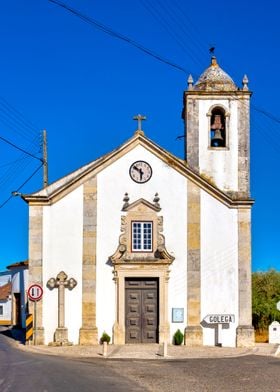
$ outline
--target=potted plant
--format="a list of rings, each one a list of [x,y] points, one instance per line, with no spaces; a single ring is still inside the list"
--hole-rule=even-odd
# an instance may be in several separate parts
[[[111,339],[109,335],[104,331],[100,339],[101,344],[105,343],[104,342],[108,344],[109,344],[109,343]]]
[[[184,337],[183,333],[178,329],[175,333],[173,337],[174,343],[176,345],[181,345],[183,343]]]

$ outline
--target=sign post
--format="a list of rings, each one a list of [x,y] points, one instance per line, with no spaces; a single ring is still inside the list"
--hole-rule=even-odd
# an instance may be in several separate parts
[[[34,302],[34,345],[36,345],[37,341],[36,342],[37,328],[37,319],[36,315],[37,311],[37,301],[38,301],[42,298],[43,292],[43,291],[42,287],[38,284],[34,284],[30,286],[27,293],[30,300]]]
[[[234,314],[209,314],[204,317],[203,322],[206,323],[207,327],[214,328],[215,328],[215,336],[216,346],[222,347],[221,337],[223,325],[229,324],[235,322],[235,318]]]
[[[235,320],[235,316],[232,314],[208,314],[203,320],[208,324],[224,324],[233,323]]]

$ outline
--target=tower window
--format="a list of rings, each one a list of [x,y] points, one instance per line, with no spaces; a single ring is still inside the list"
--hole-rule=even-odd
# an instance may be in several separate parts
[[[214,108],[211,113],[210,128],[210,143],[211,147],[226,147],[226,128],[225,113],[223,109],[221,108]]]
[[[148,252],[152,251],[152,222],[149,222],[142,221],[138,222],[132,222],[132,251],[137,251]]]

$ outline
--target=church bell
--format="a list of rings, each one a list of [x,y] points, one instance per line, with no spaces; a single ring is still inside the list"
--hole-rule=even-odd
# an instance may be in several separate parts
[[[223,127],[221,120],[221,115],[215,115],[214,118],[214,122],[211,126],[211,134],[213,131],[213,135],[211,138],[211,146],[214,147],[220,147],[224,146],[224,140],[221,133],[221,130]]]

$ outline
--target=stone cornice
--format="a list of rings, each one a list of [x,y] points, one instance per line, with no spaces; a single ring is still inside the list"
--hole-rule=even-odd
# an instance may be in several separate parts
[[[192,96],[207,97],[207,99],[211,99],[213,97],[217,98],[218,97],[229,98],[236,99],[236,97],[240,98],[241,97],[246,96],[250,97],[253,93],[252,91],[246,90],[226,91],[209,91],[189,90],[185,90],[184,92],[184,96]]]

